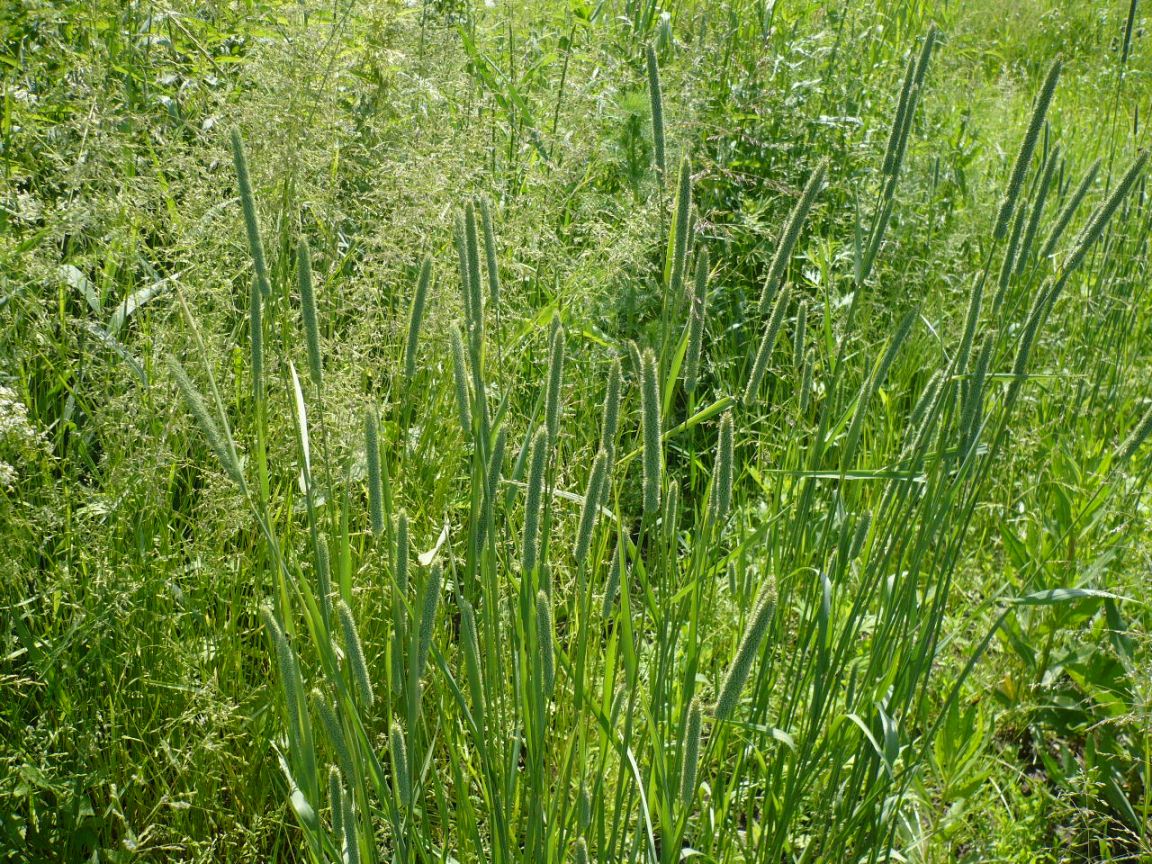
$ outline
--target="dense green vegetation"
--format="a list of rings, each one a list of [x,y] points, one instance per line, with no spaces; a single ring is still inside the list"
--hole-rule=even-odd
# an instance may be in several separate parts
[[[1146,136],[1152,54],[1137,1],[891,2],[341,0],[331,3],[33,0],[3,6],[0,263],[0,861],[409,861],[1024,862],[1152,860],[1152,616],[1147,601],[1152,342]]]

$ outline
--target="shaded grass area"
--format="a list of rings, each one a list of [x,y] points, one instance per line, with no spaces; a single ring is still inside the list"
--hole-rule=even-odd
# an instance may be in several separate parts
[[[339,4],[319,11],[278,4],[24,4],[4,16],[3,371],[3,533],[0,791],[4,853],[14,860],[380,857],[542,860],[675,860],[678,840],[717,861],[887,859],[892,848],[915,860],[1134,860],[1149,851],[1148,618],[1142,595],[1146,453],[1118,462],[1147,407],[1147,217],[1142,175],[1039,327],[1036,303],[1136,154],[1148,92],[1143,18],[1123,4],[964,5],[674,4],[665,18],[647,4]],[[1024,257],[995,305],[1004,251],[992,228],[1038,90],[1057,52],[1065,65],[1020,201],[1034,202],[1045,159],[1060,145],[1033,252],[1095,158],[1102,165],[1054,258]],[[681,386],[688,306],[670,287],[677,259],[677,165],[689,155],[694,224],[683,245],[711,256],[699,384]],[[822,159],[828,175],[786,263],[788,297],[758,391],[743,399],[766,320],[757,304],[790,211]],[[475,195],[491,200],[501,297],[478,316],[461,290],[454,220]],[[257,329],[250,316],[252,268],[227,130],[243,133],[272,290]],[[554,399],[564,405],[546,463],[543,568],[523,567],[533,435]],[[248,493],[239,492],[175,389],[166,354],[178,357],[232,436]],[[940,31],[896,176],[882,167],[906,69],[933,21]],[[436,546],[445,586],[416,682],[389,679],[408,660],[430,569],[415,556]],[[777,599],[736,707],[715,707],[767,583]],[[580,562],[573,554],[594,455],[615,450],[607,503]],[[722,526],[712,516],[718,423],[726,408],[735,416],[733,504]],[[312,756],[291,730],[281,654],[298,656],[317,742]],[[435,265],[413,381],[401,380],[411,297],[425,255]],[[986,401],[971,409],[980,345],[955,359],[983,271]],[[309,350],[297,257],[300,238],[310,245],[321,375]],[[663,89],[667,177],[653,170],[649,44]],[[600,440],[606,372],[618,358],[624,375],[619,440]],[[316,605],[322,532],[350,627]],[[278,752],[302,789],[301,766],[318,759],[316,794],[293,814]],[[413,584],[399,591],[395,525],[403,509],[411,530]],[[658,420],[642,412],[641,350],[651,348]],[[887,199],[892,212],[869,274],[860,259]],[[312,476],[306,484],[294,369],[307,407]],[[364,412],[375,417],[388,498],[364,438]],[[645,470],[645,422],[664,429],[658,468]],[[271,598],[285,643],[267,640],[258,609]],[[353,644],[360,642],[377,700],[358,690]],[[343,758],[321,716],[323,702],[353,745]],[[262,336],[265,389],[253,395],[252,344]],[[561,385],[552,392],[557,320],[565,332]],[[473,662],[462,634],[471,613],[481,629]],[[449,350],[450,323],[464,324],[460,367]],[[1034,320],[1027,379],[1013,374]],[[488,465],[504,429],[503,482]],[[619,604],[600,609],[615,565]],[[489,704],[490,736],[475,721],[477,702]],[[341,772],[334,797],[325,786],[329,761]],[[653,472],[661,503],[644,505]],[[498,497],[489,531],[477,516]],[[950,688],[984,646],[963,687]]]

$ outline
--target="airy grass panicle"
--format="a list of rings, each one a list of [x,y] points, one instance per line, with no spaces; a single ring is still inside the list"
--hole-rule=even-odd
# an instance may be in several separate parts
[[[662,472],[661,423],[658,382],[655,356],[649,348],[643,352],[641,363],[641,389],[643,456],[643,509],[646,516],[654,516],[660,510],[660,495]]]
[[[998,240],[1004,239],[1007,234],[1017,201],[1022,190],[1023,183],[1059,79],[1062,63],[1056,60],[1050,68],[1034,107],[1025,136],[1017,155],[1006,192],[1000,206],[994,230],[994,237]]]

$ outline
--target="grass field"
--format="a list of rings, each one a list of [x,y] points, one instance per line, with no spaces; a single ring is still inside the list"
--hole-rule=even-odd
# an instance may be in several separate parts
[[[603,862],[1152,862],[1152,530],[1152,298],[1146,117],[1152,115],[1152,47],[1138,0],[839,0],[556,0],[343,0],[309,5],[253,0],[26,0],[1,7],[0,237],[0,861]]]

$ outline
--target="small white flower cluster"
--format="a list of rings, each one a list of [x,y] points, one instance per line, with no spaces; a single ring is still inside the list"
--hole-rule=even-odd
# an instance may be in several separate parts
[[[20,453],[40,443],[40,437],[29,420],[26,406],[20,401],[16,392],[7,386],[0,385],[0,487],[9,488],[14,484],[17,478],[17,470],[7,459],[12,452]]]

